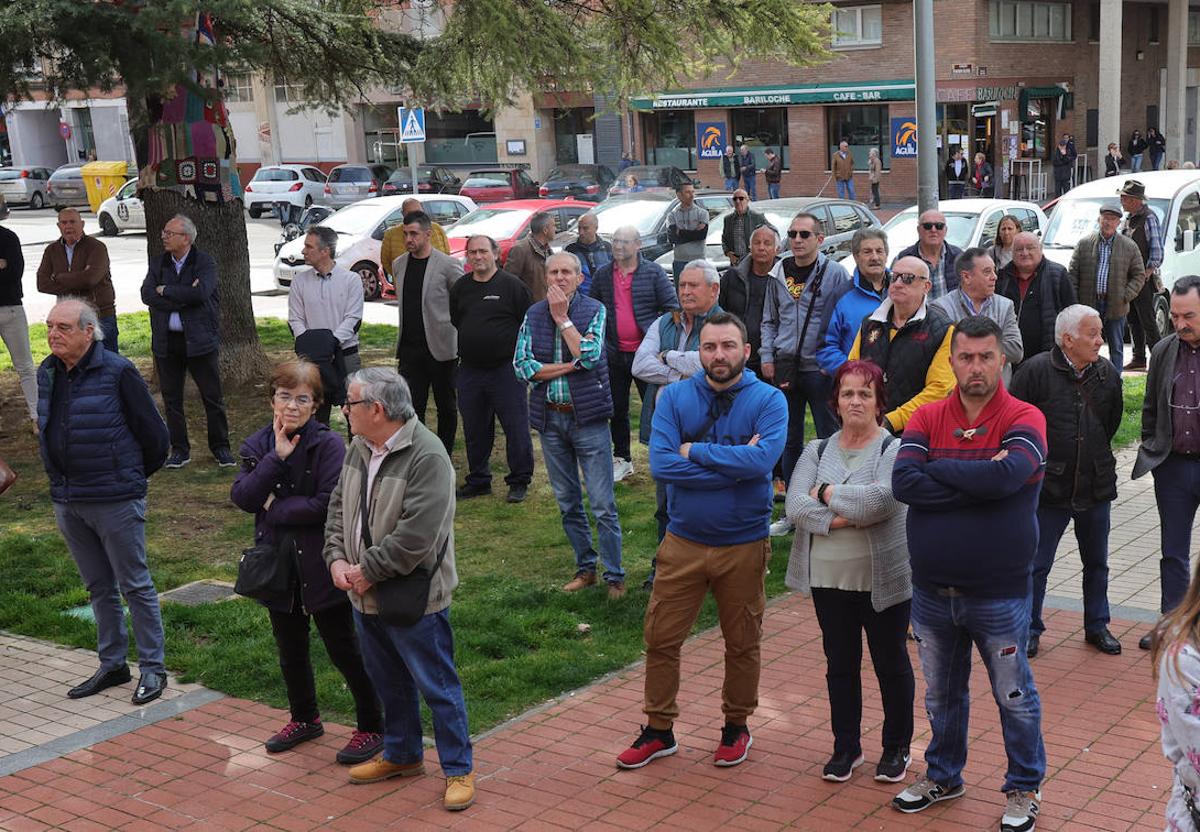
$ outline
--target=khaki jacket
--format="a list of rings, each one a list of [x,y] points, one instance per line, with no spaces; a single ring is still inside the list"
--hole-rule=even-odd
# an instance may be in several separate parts
[[[414,418],[402,427],[397,441],[381,465],[370,493],[368,515],[373,546],[364,550],[361,539],[351,542],[345,537],[358,531],[361,495],[371,452],[362,437],[355,437],[346,454],[339,480],[331,495],[325,529],[324,557],[327,566],[340,559],[362,567],[363,575],[374,584],[420,567],[432,568],[445,541],[446,553],[440,568],[432,577],[426,615],[448,608],[457,582],[453,528],[455,513],[455,472],[439,438]],[[355,608],[365,614],[377,614],[378,608],[373,588],[361,596],[352,591],[346,592]]]
[[[1118,232],[1114,237],[1108,272],[1105,319],[1112,320],[1125,317],[1128,313],[1130,303],[1137,296],[1145,281],[1145,270],[1140,251],[1135,242]],[[1099,307],[1096,289],[1097,281],[1099,235],[1098,231],[1079,241],[1073,253],[1068,270],[1068,276],[1080,303],[1095,308]]]
[[[389,279],[394,277],[392,270],[395,259],[406,252],[403,229],[403,225],[398,223],[387,230],[381,243],[380,262]],[[446,254],[450,254],[447,235],[440,224],[433,222],[431,226],[431,243],[434,248]]]

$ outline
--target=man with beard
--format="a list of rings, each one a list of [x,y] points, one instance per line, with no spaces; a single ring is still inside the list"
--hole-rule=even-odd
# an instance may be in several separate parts
[[[771,472],[786,439],[787,406],[782,393],[744,368],[751,352],[745,327],[735,315],[719,312],[709,317],[700,330],[699,351],[703,371],[662,389],[653,418],[649,465],[656,481],[667,484],[669,515],[668,531],[658,551],[659,567],[645,622],[646,660],[644,707],[648,722],[632,746],[618,756],[618,768],[640,768],[656,758],[674,754],[678,748],[671,728],[679,713],[676,700],[680,679],[680,650],[711,587],[727,649],[722,704],[724,723],[713,765],[734,766],[745,759],[752,741],[746,722],[756,708],[760,665],[761,621],[765,603],[763,580],[770,557]]]

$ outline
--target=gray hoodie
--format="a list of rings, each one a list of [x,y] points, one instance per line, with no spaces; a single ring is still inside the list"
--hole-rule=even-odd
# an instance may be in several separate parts
[[[813,307],[812,315],[799,356],[798,368],[802,370],[819,370],[816,355],[824,340],[824,335],[832,310],[843,295],[853,287],[850,275],[843,266],[819,253],[812,274],[799,299],[794,299],[788,288],[783,265],[794,259],[790,253],[777,262],[772,272],[773,280],[767,289],[761,329],[762,343],[760,354],[763,363],[774,363],[778,354],[795,354],[800,335],[809,307]],[[814,305],[813,284],[824,269]]]

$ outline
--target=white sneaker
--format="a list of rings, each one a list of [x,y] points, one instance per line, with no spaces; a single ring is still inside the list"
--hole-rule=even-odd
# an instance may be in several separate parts
[[[769,531],[770,537],[777,537],[789,535],[794,531],[794,527],[789,519],[784,517],[770,524]]]
[[[613,465],[613,482],[620,482],[630,475],[634,473],[634,469],[631,461],[626,460],[619,458],[614,458]]]

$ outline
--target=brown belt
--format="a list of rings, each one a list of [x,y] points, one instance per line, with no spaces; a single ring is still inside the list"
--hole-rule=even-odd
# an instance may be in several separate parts
[[[953,598],[958,597],[965,597],[965,594],[958,588],[951,586],[945,586],[936,588],[936,594],[940,596]]]
[[[573,406],[570,404],[561,404],[549,401],[547,401],[546,404],[547,409],[562,413],[573,413]]]

